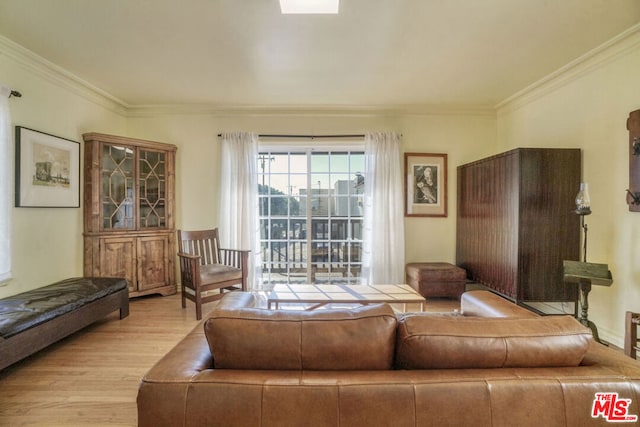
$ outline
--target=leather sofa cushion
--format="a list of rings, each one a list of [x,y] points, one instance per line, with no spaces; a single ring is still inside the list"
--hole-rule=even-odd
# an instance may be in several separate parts
[[[396,367],[400,369],[484,368],[517,367],[545,367],[576,366],[580,364],[592,340],[591,332],[571,316],[553,316],[530,318],[475,318],[460,316],[408,315],[399,320],[396,350]]]
[[[216,369],[283,370],[387,370],[393,368],[393,364],[397,319],[392,309],[387,304],[376,304],[352,309],[303,311],[271,310],[255,308],[235,308],[214,310],[204,324],[205,333]]]

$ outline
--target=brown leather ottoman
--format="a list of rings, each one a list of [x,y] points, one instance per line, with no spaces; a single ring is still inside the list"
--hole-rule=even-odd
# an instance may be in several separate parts
[[[466,278],[466,270],[449,263],[439,262],[431,262],[429,263],[410,263],[406,265],[406,279],[408,284],[425,297],[454,297],[459,299],[462,294],[465,290]]]

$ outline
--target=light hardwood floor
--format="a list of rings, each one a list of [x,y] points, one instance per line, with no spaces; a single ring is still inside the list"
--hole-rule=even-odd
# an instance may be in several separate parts
[[[140,379],[153,364],[169,350],[197,324],[194,306],[188,302],[186,310],[181,308],[179,294],[169,297],[151,296],[130,300],[130,316],[120,321],[116,311],[104,319],[30,357],[0,372],[0,426],[137,426],[136,396]],[[456,301],[435,299],[427,302],[426,311],[451,311],[459,305]],[[215,306],[215,302],[204,306],[205,313]]]

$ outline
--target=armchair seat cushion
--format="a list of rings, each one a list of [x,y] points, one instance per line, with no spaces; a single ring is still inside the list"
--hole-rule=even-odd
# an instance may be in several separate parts
[[[224,282],[229,280],[240,279],[242,278],[242,269],[220,264],[209,264],[200,266],[201,283]]]

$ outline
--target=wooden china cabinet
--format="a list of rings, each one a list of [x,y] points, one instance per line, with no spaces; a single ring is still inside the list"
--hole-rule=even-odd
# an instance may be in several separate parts
[[[176,292],[174,260],[175,254],[174,196],[175,190],[175,160],[176,146],[168,144],[97,133],[88,133],[83,135],[85,146],[84,169],[84,275],[98,277],[125,277],[128,283],[129,296],[134,297],[155,293],[170,295]]]

